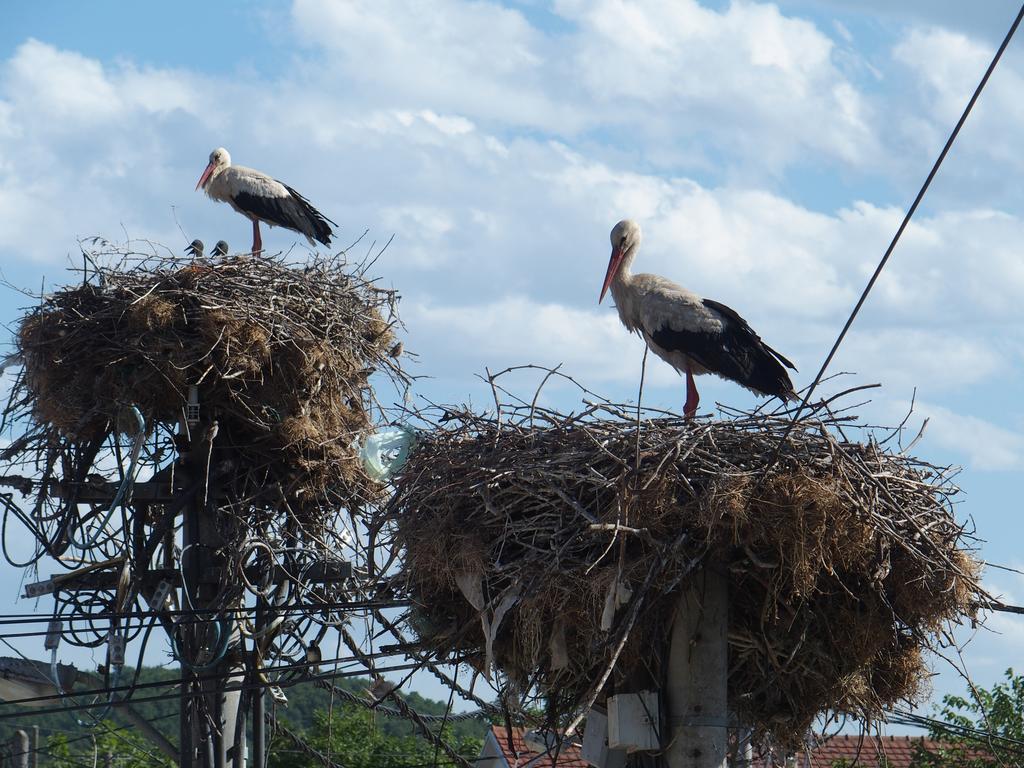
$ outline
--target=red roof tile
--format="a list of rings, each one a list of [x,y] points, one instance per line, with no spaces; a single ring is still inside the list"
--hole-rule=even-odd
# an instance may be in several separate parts
[[[591,766],[580,757],[580,746],[575,744],[565,744],[559,752],[556,765],[553,754],[543,756],[527,747],[523,738],[524,728],[511,728],[512,750],[509,749],[509,730],[504,726],[492,725],[491,731],[509,765],[513,768],[525,768],[528,764],[530,768],[591,768]]]
[[[825,739],[807,753],[797,756],[795,764],[798,768],[830,768],[838,761],[851,768],[910,768],[919,746],[932,753],[944,747],[942,742],[922,737],[898,736],[861,736],[839,735]],[[509,733],[505,726],[493,725],[491,732],[509,766],[515,768],[592,768],[580,756],[580,745],[566,744],[559,753],[557,765],[553,762],[553,755],[541,755],[525,745],[523,728],[513,728],[511,732],[512,749],[509,748]],[[766,760],[761,765],[786,765],[782,759]]]
[[[931,752],[935,752],[943,748],[944,743],[923,737],[897,736],[865,736],[836,735],[823,740],[806,754],[797,756],[796,765],[814,768],[828,768],[838,761],[844,761],[843,765],[861,768],[910,768],[919,747]]]

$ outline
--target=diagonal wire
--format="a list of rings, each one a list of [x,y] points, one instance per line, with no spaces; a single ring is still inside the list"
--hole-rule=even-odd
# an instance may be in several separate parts
[[[764,469],[764,476],[774,466],[787,439],[809,403],[816,388],[833,359],[904,232],[910,222],[962,128],[1024,17],[1024,5],[1022,5],[1008,31],[937,158],[865,288],[798,408],[783,433],[771,459]]]

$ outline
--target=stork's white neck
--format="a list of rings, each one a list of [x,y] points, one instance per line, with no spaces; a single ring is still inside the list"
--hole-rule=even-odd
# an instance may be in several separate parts
[[[639,243],[633,243],[626,249],[616,275],[612,284],[612,288],[619,283],[627,285],[632,281],[633,274],[631,268],[633,262],[639,250]]]
[[[610,285],[610,291],[621,320],[631,330],[635,330],[635,325],[632,321],[632,308],[634,295],[632,290],[633,276],[631,269],[632,264],[637,254],[639,247],[639,243],[633,243],[627,248],[616,273]]]

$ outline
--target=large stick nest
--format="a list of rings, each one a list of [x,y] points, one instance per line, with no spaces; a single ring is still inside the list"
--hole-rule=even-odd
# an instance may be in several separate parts
[[[786,418],[746,414],[711,422],[643,417],[612,406],[584,419],[524,407],[501,420],[450,410],[426,434],[395,483],[397,492],[384,516],[405,551],[401,582],[416,604],[411,620],[426,645],[446,658],[471,656],[481,668],[491,661],[521,691],[536,685],[563,714],[610,692],[660,685],[672,616],[687,575],[705,565],[727,571],[729,584],[730,707],[762,737],[796,744],[817,715],[829,710],[871,719],[898,701],[915,699],[926,673],[922,651],[935,643],[943,624],[970,616],[979,594],[978,567],[951,506],[953,472],[880,447],[846,440],[836,419],[807,418],[797,425],[773,463]],[[595,686],[621,646],[615,673],[601,692]],[[490,660],[481,614],[493,633]]]
[[[217,262],[130,258],[113,251],[91,255],[115,260],[112,266],[94,267],[82,282],[48,294],[22,320],[15,339],[25,366],[5,415],[28,415],[33,425],[15,448],[66,449],[99,443],[109,435],[136,429],[129,407],[142,411],[149,433],[160,424],[171,432],[186,432],[186,410],[191,385],[197,387],[202,423],[218,422],[217,447],[228,447],[244,478],[234,489],[240,498],[274,486],[294,505],[311,510],[320,505],[351,505],[376,497],[381,490],[366,475],[356,453],[356,441],[370,426],[374,395],[368,378],[377,370],[404,381],[395,358],[396,293],[378,288],[341,257],[318,257],[298,267],[279,257],[234,257]],[[188,435],[196,445],[201,435]]]

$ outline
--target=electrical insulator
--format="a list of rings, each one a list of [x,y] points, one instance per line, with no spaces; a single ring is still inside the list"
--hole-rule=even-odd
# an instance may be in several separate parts
[[[109,663],[113,666],[123,666],[125,662],[125,638],[123,634],[111,631],[108,637],[108,653]]]
[[[56,650],[59,644],[62,634],[62,621],[58,619],[54,619],[49,622],[43,647],[47,650]]]

